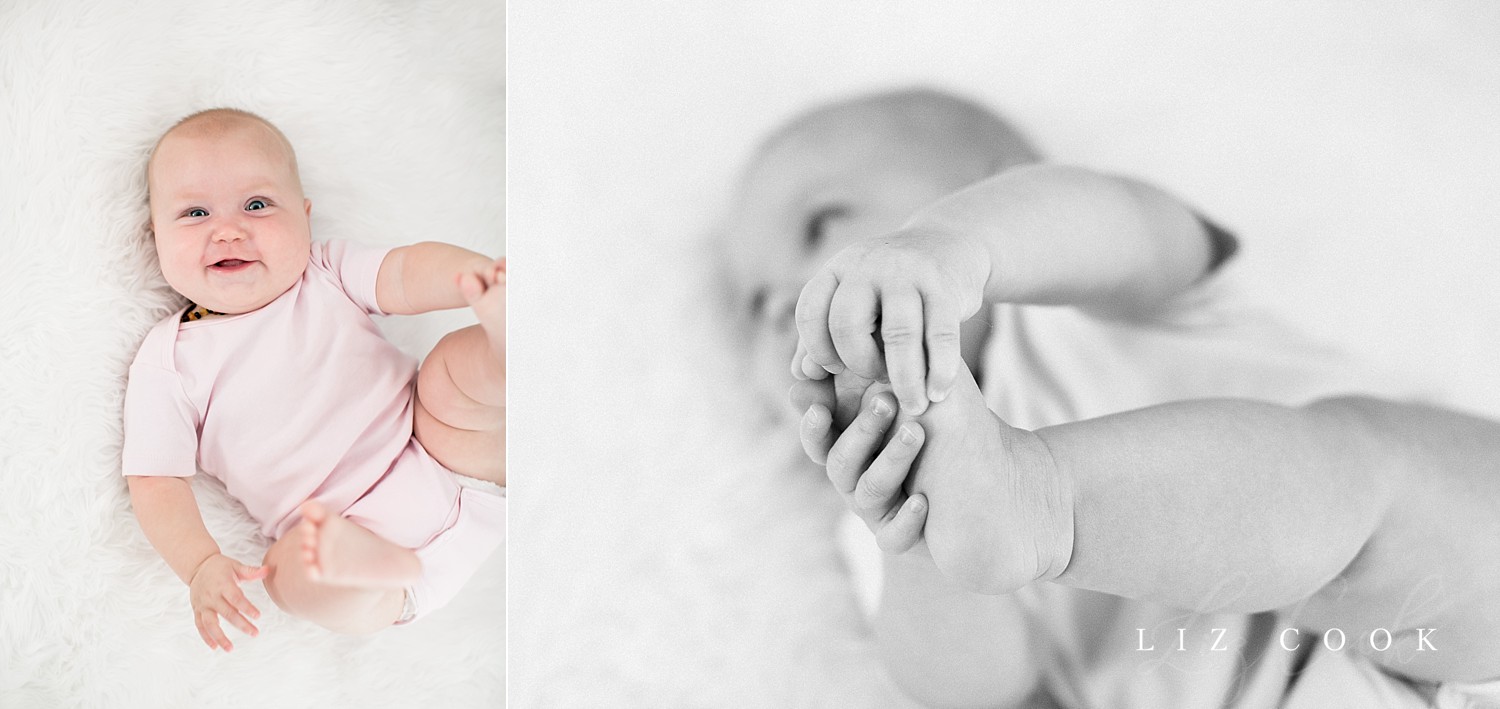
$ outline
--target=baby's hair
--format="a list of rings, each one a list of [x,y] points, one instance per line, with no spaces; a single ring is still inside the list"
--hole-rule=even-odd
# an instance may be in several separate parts
[[[295,151],[286,136],[270,121],[252,112],[240,109],[225,107],[220,107],[199,111],[182,118],[161,135],[151,149],[147,164],[148,188],[151,168],[160,145],[170,135],[179,131],[195,131],[207,134],[222,134],[250,123],[257,124],[269,130],[286,154],[293,175],[300,185],[300,178]]]

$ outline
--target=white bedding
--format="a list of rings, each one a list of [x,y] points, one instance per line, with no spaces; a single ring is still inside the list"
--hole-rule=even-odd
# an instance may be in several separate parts
[[[158,275],[144,231],[144,158],[158,134],[186,113],[220,104],[250,109],[276,122],[298,150],[316,240],[337,237],[391,245],[435,238],[496,255],[504,249],[504,6],[491,0],[425,5],[338,0],[320,3],[163,0],[143,3],[21,1],[0,2],[0,324],[0,619],[0,707],[453,707],[501,705],[504,692],[504,553],[497,553],[454,604],[419,623],[363,639],[336,636],[276,610],[258,582],[245,587],[263,613],[258,639],[230,630],[234,653],[210,652],[193,627],[186,588],[150,548],[133,516],[119,471],[120,409],[127,366],[148,327],[179,304]],[[266,545],[242,509],[202,475],[194,483],[209,528],[227,553],[257,564]],[[419,358],[448,330],[474,322],[471,313],[457,311],[381,322],[395,343]]]
[[[739,381],[711,302],[707,245],[739,169],[757,140],[796,111],[858,92],[920,83],[975,96],[1011,117],[1054,159],[1136,174],[1165,185],[1239,233],[1254,295],[1285,318],[1403,376],[1435,400],[1500,416],[1500,305],[1492,274],[1500,258],[1500,90],[1500,8],[1484,0],[1415,5],[1323,1],[1280,6],[1224,0],[1108,3],[1060,2],[583,4],[512,0],[510,18],[512,306],[512,537],[510,541],[512,697],[517,706],[887,706],[899,704],[882,677],[834,541],[835,508],[815,470],[797,466],[791,433],[755,429],[757,407]]]

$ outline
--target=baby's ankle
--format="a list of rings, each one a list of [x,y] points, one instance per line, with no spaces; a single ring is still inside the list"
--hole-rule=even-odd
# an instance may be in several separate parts
[[[1037,542],[1042,552],[1038,562],[1038,575],[1035,581],[1052,581],[1063,574],[1070,563],[1074,544],[1074,517],[1075,487],[1069,471],[1058,463],[1044,437],[1036,432],[1011,428],[1012,440],[1009,446],[1017,473],[1031,476],[1033,484],[1030,488],[1039,496],[1033,508],[1038,518],[1033,521]]]

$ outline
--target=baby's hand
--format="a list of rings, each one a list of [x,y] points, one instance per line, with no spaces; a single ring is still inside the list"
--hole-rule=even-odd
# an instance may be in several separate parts
[[[981,245],[947,232],[903,230],[890,235],[853,244],[835,255],[802,289],[795,311],[799,342],[791,369],[798,379],[819,379],[848,370],[868,379],[889,381],[904,412],[914,415],[924,412],[929,401],[942,401],[951,389],[960,363],[959,325],[980,309],[989,272],[989,256]]]
[[[234,647],[222,630],[219,621],[221,616],[251,637],[258,635],[258,629],[249,621],[261,614],[248,600],[239,587],[240,583],[265,578],[268,572],[267,567],[254,567],[243,564],[222,554],[215,554],[201,563],[190,581],[190,598],[196,625],[201,637],[211,649],[222,648],[230,652]]]
[[[478,261],[463,268],[456,274],[455,279],[462,291],[466,300],[471,303],[476,300],[490,288],[504,285],[506,277],[506,259],[502,257],[489,262]]]
[[[798,382],[792,389],[793,404],[805,411],[801,427],[801,441],[805,452],[814,461],[825,465],[829,480],[876,537],[877,544],[887,553],[898,554],[908,551],[920,541],[927,511],[925,496],[906,497],[902,486],[924,438],[922,428],[914,422],[903,423],[893,434],[887,435],[895,416],[895,402],[886,386],[874,386],[845,372],[830,380]]]

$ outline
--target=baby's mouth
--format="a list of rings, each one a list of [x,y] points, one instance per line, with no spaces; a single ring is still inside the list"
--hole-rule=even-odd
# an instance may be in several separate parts
[[[211,265],[211,268],[223,271],[231,271],[238,270],[254,262],[237,259],[225,259]]]

